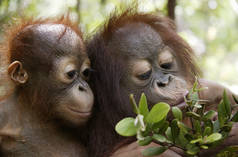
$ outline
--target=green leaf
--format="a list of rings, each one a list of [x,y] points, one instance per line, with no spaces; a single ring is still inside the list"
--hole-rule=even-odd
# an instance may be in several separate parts
[[[199,146],[203,149],[208,149],[208,146],[204,145]]]
[[[192,91],[195,92],[196,92],[198,84],[197,77],[193,85]]]
[[[194,120],[194,128],[197,134],[198,133],[200,136],[202,131],[201,128],[201,124],[199,120]]]
[[[152,130],[156,132],[163,127],[163,126],[166,121],[165,117],[164,119],[158,122],[153,124],[152,126]]]
[[[180,128],[183,133],[189,133],[187,132],[193,130],[187,126],[183,123],[179,121],[178,120],[177,124],[179,128]]]
[[[166,137],[160,134],[154,134],[152,137],[153,139],[157,141],[162,142],[162,143],[167,141]]]
[[[236,112],[236,113],[232,118],[231,120],[234,122],[238,122],[238,112]]]
[[[216,120],[213,124],[213,132],[219,132],[220,128],[219,120]]]
[[[212,131],[211,127],[206,127],[204,130],[203,136],[207,136],[211,134],[212,132]]]
[[[135,119],[130,117],[126,118],[125,118],[119,122],[117,124],[115,128],[116,131],[119,135],[124,136],[135,136],[137,132],[137,128],[134,124]]]
[[[202,109],[202,105],[198,104],[198,102],[193,106],[200,109],[201,107]]]
[[[169,126],[169,122],[167,121],[166,120],[160,129],[159,132],[160,133],[162,134],[165,133],[167,129]]]
[[[201,116],[198,114],[194,112],[186,112],[186,115],[193,118],[197,120],[200,120]]]
[[[174,117],[178,119],[180,121],[182,121],[182,111],[177,107],[172,107],[172,112]]]
[[[227,95],[226,90],[224,90],[223,97],[223,101],[225,106],[226,112],[226,114],[229,118],[231,114],[231,105],[229,99]]]
[[[130,94],[130,103],[132,104],[134,112],[137,114],[139,114],[139,110],[135,100],[134,97],[134,95],[132,94]]]
[[[142,93],[139,103],[139,109],[140,115],[141,113],[144,117],[145,119],[147,115],[148,115],[149,111],[146,97],[144,93]]]
[[[142,156],[152,156],[159,155],[166,151],[168,148],[166,147],[150,147],[148,148],[144,150],[143,150],[142,154],[144,155]]]
[[[220,101],[222,102],[218,104],[218,114],[219,126],[222,127],[224,125],[226,117],[226,111],[223,101]]]
[[[147,136],[147,138],[146,136],[144,140],[139,140],[138,143],[140,146],[144,146],[150,144],[152,141],[152,137],[151,136]]]
[[[185,138],[189,141],[193,140],[193,136],[190,134],[185,134]]]
[[[179,128],[177,124],[177,120],[175,118],[171,123],[171,131],[173,140],[174,142],[177,137],[178,137],[180,129]]]
[[[238,104],[238,98],[236,97],[234,96],[236,95],[232,95],[233,98],[236,103]]]
[[[202,142],[202,138],[200,138],[190,141],[191,144],[196,144],[194,143]]]
[[[203,117],[203,119],[207,120],[210,119],[211,119],[215,116],[216,112],[212,110],[208,111]]]
[[[210,135],[206,138],[205,143],[210,144],[208,143],[212,143],[221,139],[222,137],[223,136],[219,133],[214,133]]]
[[[151,124],[156,123],[164,119],[167,115],[170,109],[170,106],[168,104],[164,103],[159,103],[155,105],[154,105],[150,112],[149,113],[146,118],[146,122],[151,123]]]
[[[188,144],[186,147],[187,151],[185,152],[190,155],[194,155],[198,153],[200,150],[200,148],[194,144]]]
[[[172,134],[171,127],[168,127],[165,133],[167,137],[170,141],[174,141],[173,140]]]

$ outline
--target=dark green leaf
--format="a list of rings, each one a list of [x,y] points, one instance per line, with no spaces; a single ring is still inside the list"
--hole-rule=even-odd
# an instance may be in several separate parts
[[[203,119],[211,119],[215,116],[216,112],[212,110],[208,111],[203,117]]]
[[[164,119],[158,122],[153,124],[152,126],[152,130],[156,132],[160,129],[162,128],[166,121],[166,118],[164,118]]]
[[[179,136],[178,137],[175,143],[181,146],[181,147],[185,147],[189,142],[185,137],[185,133],[184,132],[180,130]]]
[[[202,131],[201,129],[201,125],[200,121],[196,120],[194,120],[194,128],[197,134],[198,133],[200,136]]]
[[[145,156],[152,156],[159,155],[166,151],[168,148],[166,147],[150,147],[148,148],[144,150],[143,150],[142,154]]]
[[[182,121],[182,111],[177,107],[172,107],[172,112],[174,117],[178,119],[180,121]]]
[[[238,112],[236,112],[236,113],[232,118],[231,120],[234,122],[238,122]]]
[[[169,122],[167,121],[166,120],[161,128],[160,127],[159,133],[163,134],[167,129],[169,125]]]
[[[146,136],[144,140],[139,140],[138,143],[140,146],[144,146],[150,144],[152,141],[152,137],[151,136],[147,136],[147,138]]]
[[[210,120],[208,120],[204,122],[204,127],[203,125],[204,128],[208,127],[212,128],[210,129],[213,129],[213,124],[212,120],[208,119]],[[213,131],[214,130],[212,130],[212,131]]]
[[[225,124],[224,124],[222,128],[221,129],[221,130],[226,132],[230,132],[232,128],[233,122],[229,122]]]
[[[171,131],[171,127],[168,127],[165,133],[167,137],[170,141],[173,141],[172,132]]]
[[[139,110],[135,100],[134,97],[134,95],[132,94],[130,94],[130,103],[132,104],[134,112],[137,114],[139,114]]]
[[[218,115],[219,125],[221,128],[224,124],[226,117],[226,110],[223,102],[222,100],[220,104],[219,102],[218,109]]]
[[[212,131],[211,127],[206,127],[204,130],[203,136],[207,136],[211,134],[212,132]]]
[[[236,95],[232,95],[233,98],[236,103],[238,104],[238,98],[236,97],[234,96]]]
[[[179,128],[177,124],[177,120],[175,118],[171,123],[171,131],[173,140],[174,142],[177,137],[178,137],[180,129]]]
[[[149,111],[147,103],[147,101],[146,97],[144,93],[142,93],[139,103],[139,107],[140,115],[141,113],[144,117],[145,119],[147,115],[148,115]]]
[[[229,99],[225,90],[224,89],[223,97],[223,101],[225,106],[226,112],[226,116],[229,117],[230,117],[231,113],[231,105]]]
[[[153,139],[157,141],[162,142],[162,143],[167,141],[166,137],[160,134],[154,134],[152,137]]]
[[[183,133],[188,133],[188,131],[191,131],[191,128],[190,128],[183,123],[179,121],[178,122],[177,124],[179,128],[180,128]]]
[[[201,116],[198,114],[194,112],[186,112],[186,115],[195,119],[200,120]]]
[[[159,103],[155,105],[154,105],[150,112],[149,113],[146,118],[146,122],[151,123],[151,124],[156,123],[164,119],[167,115],[170,109],[170,106],[168,104],[164,103]]]
[[[213,132],[218,132],[220,129],[219,120],[216,120],[213,124]]]
[[[194,155],[198,153],[200,150],[200,148],[194,144],[188,144],[186,147],[187,151],[185,152],[190,155]]]
[[[127,118],[125,118],[119,122],[117,124],[115,128],[116,132],[122,136],[135,136],[137,132],[137,128],[134,124],[134,120],[136,119],[129,117]]]
[[[185,134],[185,138],[189,141],[191,141],[193,138],[194,137],[190,134]]]

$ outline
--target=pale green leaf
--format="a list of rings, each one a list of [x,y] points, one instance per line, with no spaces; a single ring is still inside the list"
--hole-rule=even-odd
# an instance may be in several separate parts
[[[159,103],[155,105],[154,105],[150,112],[149,113],[146,118],[146,122],[151,123],[151,124],[156,123],[164,119],[167,115],[170,109],[170,106],[168,104],[164,103]]]
[[[172,112],[175,118],[176,118],[180,121],[182,121],[182,111],[177,107],[172,107]]]
[[[144,93],[142,93],[139,103],[139,109],[140,115],[141,113],[144,117],[145,119],[147,115],[148,115],[149,111],[146,97]]]
[[[117,124],[115,128],[116,131],[119,135],[124,136],[135,136],[137,132],[137,128],[134,124],[135,119],[130,117],[126,118],[125,118],[119,122]]]

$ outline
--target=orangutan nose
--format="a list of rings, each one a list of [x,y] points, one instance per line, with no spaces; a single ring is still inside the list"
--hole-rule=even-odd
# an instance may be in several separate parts
[[[166,75],[162,78],[158,79],[156,83],[157,83],[157,86],[161,88],[162,87],[166,87],[164,86],[168,85],[171,80],[171,76],[170,75]]]
[[[79,85],[78,90],[79,88],[79,91],[83,92],[87,90],[83,85]]]

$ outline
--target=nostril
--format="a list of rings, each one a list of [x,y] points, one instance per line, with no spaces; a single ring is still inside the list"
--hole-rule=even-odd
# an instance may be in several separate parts
[[[77,88],[81,91],[86,91],[86,89],[84,87],[80,86]]]
[[[157,86],[160,87],[165,87],[167,85],[165,83],[161,82],[157,82]]]

